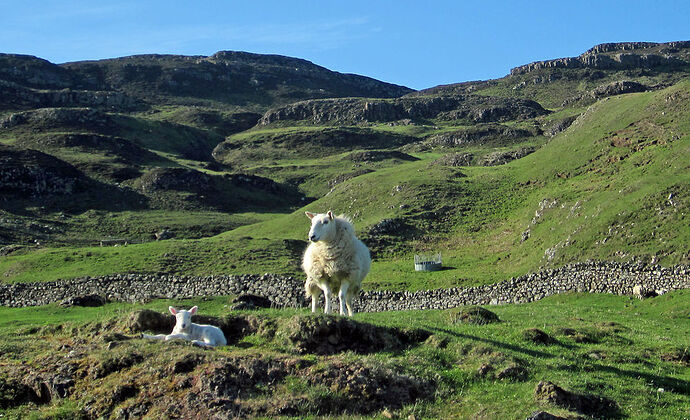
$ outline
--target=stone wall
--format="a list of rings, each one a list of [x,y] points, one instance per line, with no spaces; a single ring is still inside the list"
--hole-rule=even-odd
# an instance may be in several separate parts
[[[394,310],[443,309],[464,305],[481,305],[530,302],[555,294],[571,292],[608,293],[631,296],[634,285],[640,285],[649,290],[673,290],[690,288],[690,266],[663,267],[624,263],[586,262],[526,275],[490,285],[474,287],[462,287],[411,292],[407,291],[364,291],[354,303],[358,311],[371,312]],[[111,300],[134,302],[158,298],[185,298],[234,294],[253,294],[266,297],[277,307],[303,307],[308,305],[303,288],[303,280],[270,274],[258,275],[226,275],[199,277],[187,276],[164,276],[132,274],[99,277],[40,283],[0,284],[0,305],[16,307],[41,305],[61,301],[69,297],[98,294]]]

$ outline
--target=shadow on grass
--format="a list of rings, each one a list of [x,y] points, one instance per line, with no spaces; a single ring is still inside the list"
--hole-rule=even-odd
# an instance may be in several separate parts
[[[519,346],[498,341],[467,334],[459,333],[443,328],[430,328],[433,330],[445,333],[457,337],[485,343],[501,348],[521,353],[534,357],[547,358],[553,358],[557,356],[550,353],[540,351],[532,350]]]

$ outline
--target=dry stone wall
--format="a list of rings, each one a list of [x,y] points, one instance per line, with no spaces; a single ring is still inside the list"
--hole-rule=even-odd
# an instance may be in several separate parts
[[[690,288],[690,266],[665,267],[623,263],[586,262],[530,274],[490,285],[419,291],[363,291],[355,303],[357,311],[370,312],[398,310],[446,309],[463,305],[483,305],[530,302],[552,295],[569,292],[609,293],[620,295],[633,295],[633,286],[640,285],[647,290],[673,290]],[[0,284],[0,305],[15,307],[43,305],[61,301],[70,297],[96,294],[115,301],[139,302],[155,298],[187,298],[236,294],[251,294],[267,297],[275,307],[303,307],[308,305],[303,289],[303,280],[290,277],[269,274],[259,275],[226,275],[199,277],[191,276],[166,276],[135,274],[124,274],[99,277],[89,277],[54,282],[32,283]]]

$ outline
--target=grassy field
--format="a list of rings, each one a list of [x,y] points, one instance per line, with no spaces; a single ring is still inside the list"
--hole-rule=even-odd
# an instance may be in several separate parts
[[[226,347],[208,351],[173,344],[145,342],[139,339],[120,341],[115,351],[106,349],[107,334],[129,334],[121,322],[133,311],[144,307],[164,312],[169,304],[184,307],[199,304],[203,315],[225,316],[231,297],[196,300],[160,300],[145,304],[109,304],[100,308],[62,308],[52,305],[35,308],[0,308],[0,334],[5,338],[0,346],[0,373],[20,367],[40,370],[42,364],[71,350],[81,356],[75,360],[84,372],[93,372],[115,356],[119,361],[136,354],[136,364],[119,368],[104,377],[92,373],[77,380],[74,396],[39,406],[31,405],[0,409],[5,418],[73,418],[83,410],[100,410],[106,418],[145,400],[151,383],[172,384],[198,375],[223,358],[243,360],[291,360],[298,365],[326,367],[340,363],[386,369],[432,382],[434,393],[405,406],[385,410],[398,418],[457,418],[520,419],[539,409],[558,415],[574,415],[572,410],[539,402],[534,396],[535,384],[546,379],[572,392],[605,398],[611,405],[588,414],[597,417],[646,419],[687,417],[690,394],[690,370],[687,363],[690,308],[690,292],[679,291],[644,301],[619,296],[571,294],[556,296],[528,304],[487,307],[500,318],[500,322],[483,325],[453,323],[450,311],[420,311],[356,314],[355,321],[388,328],[424,329],[433,335],[425,341],[400,350],[357,353],[347,351],[328,356],[300,352],[280,334],[295,318],[309,320],[305,310],[261,310],[253,316],[277,329],[277,333],[255,332]],[[310,383],[315,368],[307,368],[259,386],[246,385],[248,390],[243,399],[251,407],[263,407],[267,401],[302,401],[301,418],[344,418],[329,411],[328,407],[338,407],[338,401],[357,401],[355,396],[335,382],[325,386]],[[178,373],[174,379],[167,373],[174,362],[182,357],[199,357],[205,361],[188,373]],[[127,383],[142,391],[119,402],[109,397],[118,384]],[[357,412],[357,404],[349,407],[364,418],[382,418],[383,410]],[[532,331],[536,328],[546,333],[546,340],[535,340]],[[156,416],[160,408],[153,399],[149,416]],[[514,374],[498,378],[509,367]],[[308,407],[322,407],[321,416]],[[0,382],[8,380],[0,374]]]

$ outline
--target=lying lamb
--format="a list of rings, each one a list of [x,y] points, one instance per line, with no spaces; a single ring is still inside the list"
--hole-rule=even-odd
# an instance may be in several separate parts
[[[206,347],[215,346],[223,346],[227,344],[224,334],[220,328],[210,325],[204,325],[196,324],[191,322],[191,316],[195,314],[198,308],[196,305],[189,310],[178,310],[170,305],[169,310],[176,318],[176,323],[171,334],[168,335],[164,334],[153,335],[143,334],[143,338],[152,339],[167,340],[180,339],[190,341],[195,345]]]

